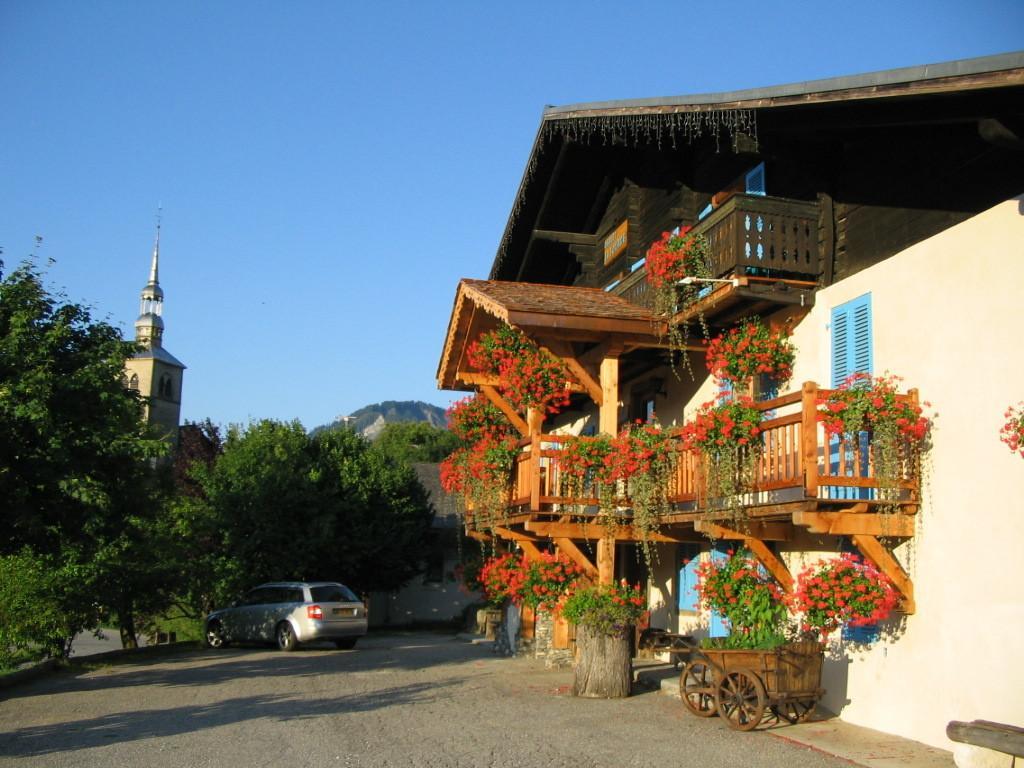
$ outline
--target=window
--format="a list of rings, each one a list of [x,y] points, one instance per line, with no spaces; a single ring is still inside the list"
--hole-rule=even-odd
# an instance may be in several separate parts
[[[168,399],[172,399],[172,382],[170,376],[164,373],[160,378],[158,386],[158,395]]]
[[[344,585],[325,585],[310,588],[311,596],[313,602],[358,602],[359,598]]]
[[[139,391],[139,379],[138,375],[133,373],[129,381],[128,386],[129,390]]]

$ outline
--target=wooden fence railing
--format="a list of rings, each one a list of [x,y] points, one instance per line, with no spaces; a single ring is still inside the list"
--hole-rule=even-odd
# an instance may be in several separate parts
[[[762,413],[760,455],[755,468],[753,483],[744,495],[744,504],[760,504],[803,499],[822,499],[913,502],[917,499],[918,483],[916,468],[911,461],[900,462],[900,476],[891,481],[878,477],[872,456],[872,434],[865,432],[840,439],[827,436],[817,417],[819,399],[827,398],[831,392],[808,381],[800,390],[756,404]],[[552,510],[557,505],[597,505],[599,489],[588,482],[581,493],[573,492],[560,471],[559,458],[562,444],[571,438],[560,435],[542,435],[521,442],[521,451],[513,468],[510,501],[512,507],[538,512]],[[706,494],[702,455],[682,450],[667,495],[673,503],[696,508],[715,504]],[[912,390],[897,399],[917,403],[917,391]]]

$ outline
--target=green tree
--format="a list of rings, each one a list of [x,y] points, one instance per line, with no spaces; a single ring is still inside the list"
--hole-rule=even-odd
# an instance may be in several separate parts
[[[151,483],[152,462],[166,446],[150,434],[142,421],[142,400],[123,385],[124,363],[135,350],[110,324],[93,320],[87,308],[48,293],[35,266],[27,262],[0,280],[0,489],[2,524],[0,531],[0,553],[44,564],[60,576],[36,582],[26,595],[47,600],[46,610],[56,605],[71,622],[46,625],[69,636],[54,637],[45,645],[65,648],[73,633],[96,625],[109,592],[102,588],[139,548],[124,543],[125,531],[140,528],[136,541],[146,540],[146,530],[159,505],[137,505],[140,491]],[[24,594],[14,603],[28,609]],[[139,523],[125,524],[130,513]]]
[[[396,422],[386,424],[374,442],[373,447],[387,458],[396,464],[431,463],[439,463],[459,447],[459,441],[456,435],[447,429],[436,427],[426,422]]]
[[[410,468],[391,463],[350,430],[329,430],[310,438],[300,424],[265,420],[229,429],[220,455],[213,463],[194,462],[189,473],[202,492],[178,498],[174,508],[175,530],[193,554],[194,576],[186,598],[196,615],[261,581],[284,579],[339,579],[357,590],[390,589],[406,581],[417,569],[421,547],[432,517],[425,493]]]

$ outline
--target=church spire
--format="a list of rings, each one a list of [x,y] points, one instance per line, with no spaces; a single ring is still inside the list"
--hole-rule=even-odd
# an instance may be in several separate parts
[[[162,316],[163,292],[159,285],[158,275],[161,222],[160,214],[158,213],[149,279],[146,286],[142,289],[140,303],[140,313],[135,323],[136,337],[137,342],[147,348],[159,348],[162,344],[163,323]]]

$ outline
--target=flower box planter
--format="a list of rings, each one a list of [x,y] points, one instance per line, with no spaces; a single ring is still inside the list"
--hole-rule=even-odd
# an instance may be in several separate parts
[[[825,690],[820,687],[824,648],[822,644],[814,641],[800,641],[786,644],[773,650],[721,649],[695,649],[680,676],[680,694],[683,702],[691,712],[701,717],[721,716],[732,729],[747,731],[755,728],[762,720],[767,708],[780,719],[793,723],[808,719]]]

